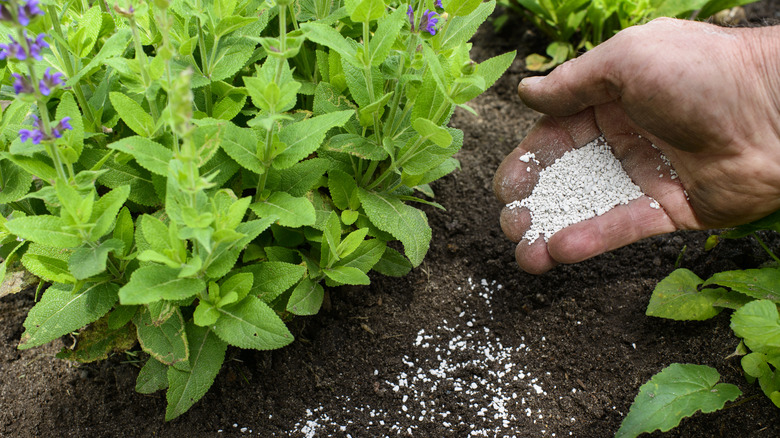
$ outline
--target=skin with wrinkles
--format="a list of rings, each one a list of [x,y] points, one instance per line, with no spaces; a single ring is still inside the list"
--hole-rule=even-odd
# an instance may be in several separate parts
[[[598,217],[566,227],[548,239],[520,243],[515,250],[518,266],[530,273],[544,273],[559,263],[575,263],[650,236],[682,229],[720,228],[746,223],[780,209],[780,27],[728,29],[704,23],[670,19],[658,19],[642,26],[631,27],[580,57],[561,65],[544,78],[526,78],[519,86],[520,97],[528,107],[546,114],[498,168],[494,180],[494,193],[504,205],[529,196],[541,170],[569,150],[582,146],[603,134],[628,174],[644,193],[658,201],[663,209],[652,209],[646,197],[618,207]],[[519,243],[531,222],[527,209],[504,209],[501,214],[502,228],[509,239]],[[658,178],[657,167],[663,164],[658,148],[669,158],[680,178]],[[527,152],[533,152],[540,163],[525,163],[518,158]]]

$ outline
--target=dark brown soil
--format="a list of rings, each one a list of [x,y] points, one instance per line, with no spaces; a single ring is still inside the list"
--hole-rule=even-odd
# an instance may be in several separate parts
[[[26,313],[33,304],[33,291],[0,299],[0,437],[142,437],[259,436],[354,437],[405,436],[431,437],[508,436],[604,437],[615,434],[640,385],[673,362],[706,364],[718,369],[724,381],[738,385],[750,401],[714,414],[698,414],[664,437],[780,437],[780,411],[742,376],[738,358],[726,358],[736,347],[727,312],[707,322],[681,323],[647,317],[644,312],[654,285],[673,270],[677,261],[703,278],[721,270],[755,267],[768,259],[755,241],[727,241],[705,254],[703,247],[707,232],[684,232],[652,238],[576,265],[559,267],[545,275],[533,276],[520,272],[513,261],[513,245],[504,238],[498,223],[499,205],[491,193],[492,173],[539,117],[519,103],[515,86],[525,73],[522,60],[530,51],[542,51],[545,43],[523,25],[508,25],[497,35],[488,24],[481,29],[474,46],[476,61],[517,48],[519,56],[506,75],[490,91],[472,103],[480,118],[458,111],[451,123],[466,132],[460,171],[434,184],[437,199],[448,211],[427,209],[434,240],[425,262],[404,279],[374,276],[370,287],[330,290],[329,304],[317,317],[301,318],[290,326],[298,341],[283,350],[268,352],[230,350],[221,372],[208,394],[188,412],[172,422],[164,423],[165,394],[142,395],[133,391],[138,368],[135,356],[122,354],[98,364],[79,366],[53,358],[68,338],[34,350],[16,351]],[[774,17],[776,3],[766,2],[748,11],[754,16]],[[776,247],[780,240],[766,236]]]

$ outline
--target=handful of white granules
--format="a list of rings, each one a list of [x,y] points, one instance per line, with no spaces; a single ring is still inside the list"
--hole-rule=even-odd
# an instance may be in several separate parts
[[[568,226],[603,214],[618,205],[625,204],[644,195],[640,189],[630,178],[612,152],[603,136],[602,136],[582,147],[569,151],[559,158],[551,165],[540,172],[538,181],[531,195],[524,199],[508,204],[508,208],[527,207],[530,211],[532,222],[530,229],[524,234],[524,238],[531,244],[541,235],[547,241],[554,233]],[[533,153],[528,153],[519,158],[523,162],[536,161]],[[651,199],[652,207],[659,208],[657,203]]]

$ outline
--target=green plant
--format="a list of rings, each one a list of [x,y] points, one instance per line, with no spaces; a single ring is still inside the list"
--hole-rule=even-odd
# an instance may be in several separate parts
[[[756,269],[719,272],[705,281],[688,269],[676,269],[654,289],[647,311],[647,315],[683,321],[700,321],[714,317],[725,309],[733,309],[730,327],[741,340],[733,356],[741,356],[741,364],[747,380],[751,383],[757,380],[762,391],[776,406],[780,407],[780,314],[777,309],[780,302],[780,261],[755,232],[762,230],[780,231],[780,211],[756,222],[709,237],[706,249],[714,247],[720,239],[734,239],[752,235],[774,260],[770,265]],[[722,409],[726,402],[736,400],[742,393],[735,385],[718,383],[720,376],[717,370],[708,366],[684,364],[672,364],[642,386],[616,437],[633,437],[659,429],[666,432],[679,424],[682,419],[700,410],[706,413]]]
[[[537,54],[529,55],[526,59],[526,68],[535,71],[545,71],[577,56],[579,50],[589,50],[625,28],[659,17],[706,18],[722,10],[749,3],[756,0],[598,0],[594,1],[576,0],[500,0],[501,4],[523,15],[552,41],[546,48],[547,57]],[[493,22],[499,28],[510,18],[505,13]]]
[[[422,262],[432,236],[425,213],[408,203],[435,204],[429,183],[459,168],[454,156],[463,142],[462,132],[446,126],[456,106],[463,107],[495,82],[515,58],[512,52],[477,64],[470,59],[468,41],[496,4],[477,0],[415,1],[413,5],[379,0],[186,0],[124,1],[111,9],[104,0],[73,2],[0,0],[0,35],[12,35],[0,49],[5,106],[0,124],[1,274],[17,262],[41,279],[42,297],[28,314],[19,349],[33,348],[77,330],[79,342],[57,356],[87,362],[130,348],[137,342],[150,357],[139,373],[136,390],[147,393],[167,388],[167,420],[183,414],[208,390],[220,369],[228,345],[264,350],[287,346],[294,339],[283,321],[294,315],[312,315],[320,309],[326,286],[369,284],[369,270],[400,277]]]

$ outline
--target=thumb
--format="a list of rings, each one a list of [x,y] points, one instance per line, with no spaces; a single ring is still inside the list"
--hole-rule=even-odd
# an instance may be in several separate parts
[[[616,36],[582,55],[558,66],[549,75],[523,78],[518,87],[518,94],[525,104],[536,111],[555,116],[567,116],[575,114],[589,107],[617,100],[621,92],[618,79],[618,72],[615,66],[620,56],[620,42]]]

